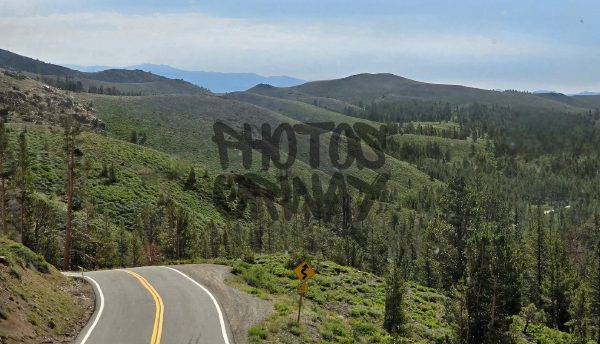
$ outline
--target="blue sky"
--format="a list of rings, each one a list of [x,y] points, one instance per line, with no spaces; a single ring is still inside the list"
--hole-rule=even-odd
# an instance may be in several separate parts
[[[311,80],[335,78],[363,72],[388,72],[423,81],[460,84],[491,89],[508,88],[528,90],[551,89],[567,92],[600,91],[600,4],[596,1],[377,1],[306,0],[212,1],[84,1],[0,0],[0,47],[50,62],[64,64],[124,66],[145,63],[168,64],[182,69],[233,72],[254,72],[265,75],[289,75]]]

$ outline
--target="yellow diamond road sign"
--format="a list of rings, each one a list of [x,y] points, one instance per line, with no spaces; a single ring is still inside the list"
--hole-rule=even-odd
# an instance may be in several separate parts
[[[299,280],[303,282],[306,281],[315,275],[315,272],[308,262],[309,261],[304,261],[298,265],[294,270],[294,272],[296,276]]]

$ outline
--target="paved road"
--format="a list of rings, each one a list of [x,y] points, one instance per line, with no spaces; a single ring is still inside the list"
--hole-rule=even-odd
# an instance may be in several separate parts
[[[75,343],[84,344],[160,344],[233,344],[227,320],[214,296],[203,286],[194,281],[186,275],[169,267],[144,267],[121,270],[86,272],[85,277],[92,285],[96,294],[96,309],[89,322],[76,339]]]

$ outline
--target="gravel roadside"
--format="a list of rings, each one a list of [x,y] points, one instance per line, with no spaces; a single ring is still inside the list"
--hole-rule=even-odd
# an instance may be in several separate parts
[[[273,311],[273,306],[272,302],[261,299],[257,297],[236,289],[232,287],[225,282],[228,277],[232,277],[231,271],[231,267],[221,265],[207,264],[192,264],[188,265],[181,265],[172,267],[186,274],[211,291],[215,296],[226,315],[232,333],[235,344],[244,344],[248,343],[248,330],[252,327],[258,324],[268,317]]]

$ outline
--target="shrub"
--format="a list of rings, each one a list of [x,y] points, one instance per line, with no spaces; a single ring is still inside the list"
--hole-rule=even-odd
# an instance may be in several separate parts
[[[268,335],[268,333],[267,329],[261,326],[257,326],[259,327],[254,327],[249,330],[250,341],[254,341],[263,340],[267,339]]]

